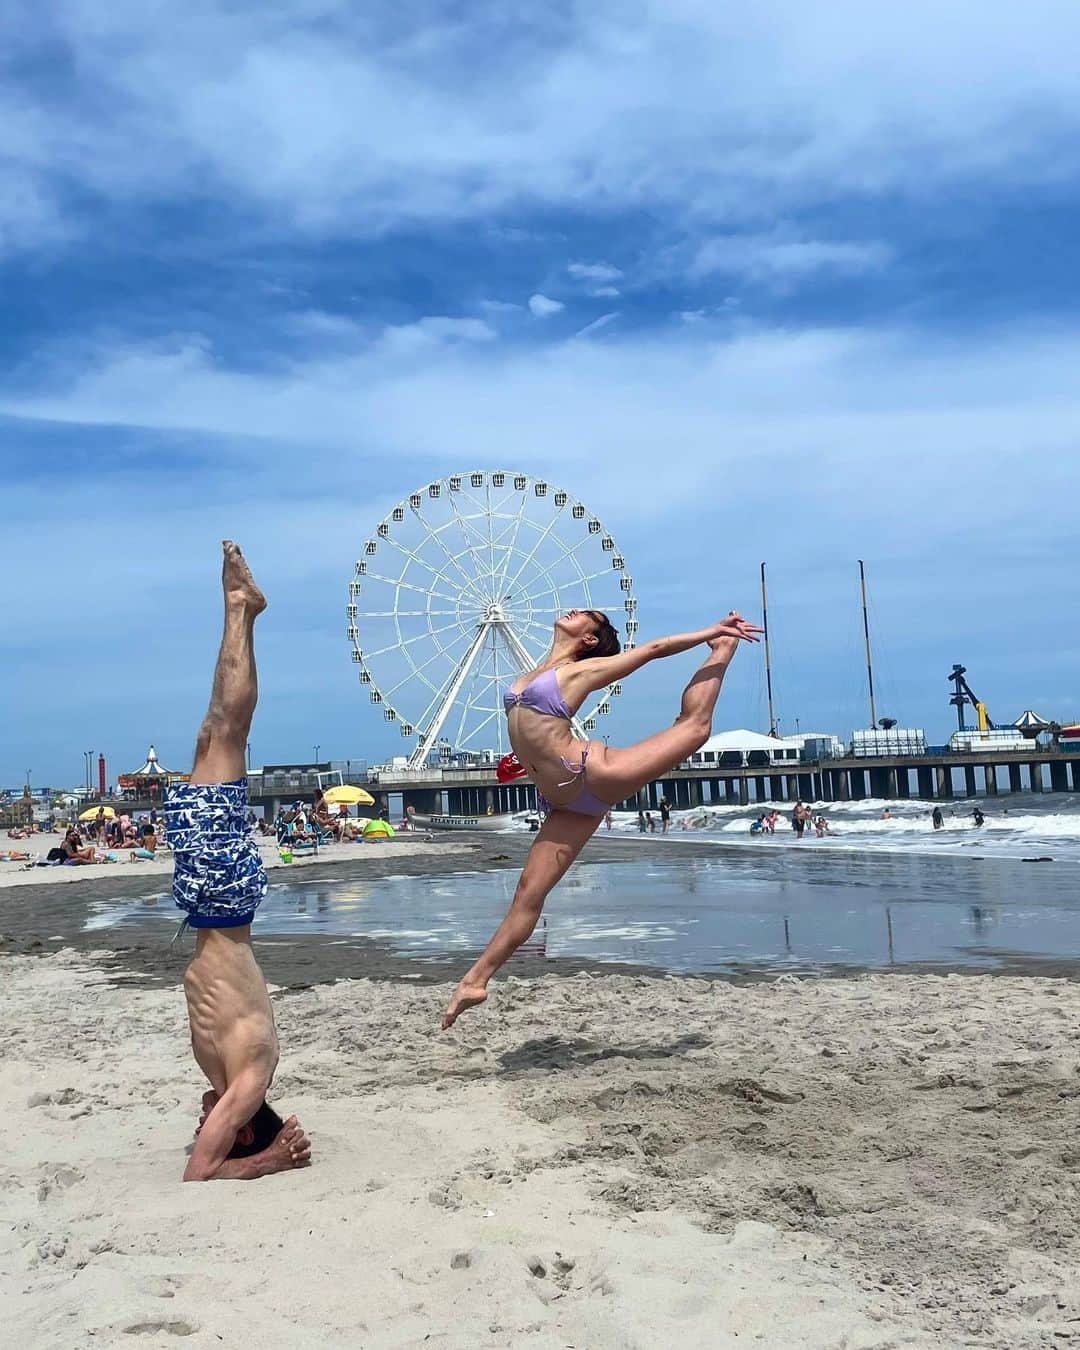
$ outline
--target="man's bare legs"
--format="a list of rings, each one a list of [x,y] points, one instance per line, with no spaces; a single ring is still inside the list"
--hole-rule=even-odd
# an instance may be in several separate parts
[[[596,742],[589,743],[588,788],[599,800],[616,803],[633,797],[642,787],[671,770],[699,748],[711,734],[712,717],[724,676],[739,642],[726,637],[709,642],[709,655],[684,690],[675,725],[626,749],[606,747]],[[548,816],[528,855],[511,906],[483,953],[455,989],[442,1019],[442,1029],[448,1029],[464,1011],[487,1000],[486,986],[495,972],[533,932],[549,893],[567,871],[603,819],[557,809]]]
[[[236,1143],[251,1142],[250,1121],[265,1099],[278,1059],[278,1043],[265,982],[250,945],[250,924],[241,922],[240,926],[199,926],[195,953],[184,976],[193,1052],[212,1088],[203,1098],[203,1114],[184,1180],[249,1179],[306,1164],[311,1148],[294,1116],[287,1120],[270,1146],[246,1159],[227,1158]],[[197,738],[191,785],[220,786],[244,778],[246,745],[257,698],[257,676],[254,653],[254,621],[267,605],[235,543],[223,542],[224,629],[207,712]],[[236,847],[241,856],[244,845],[241,837]],[[253,860],[259,876],[263,876],[256,856]]]
[[[224,541],[222,581],[225,607],[223,636],[216,664],[208,709],[197,738],[191,782],[195,784],[214,784],[244,778],[246,771],[246,747],[258,695],[257,672],[254,653],[254,625],[256,617],[266,608],[266,600],[254,581],[238,546],[231,541]]]

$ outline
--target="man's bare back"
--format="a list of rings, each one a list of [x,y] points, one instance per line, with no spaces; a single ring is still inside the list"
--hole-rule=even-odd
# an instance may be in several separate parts
[[[198,930],[195,955],[185,972],[184,983],[194,1056],[220,1099],[243,1072],[255,1071],[264,1082],[264,1095],[271,1082],[278,1061],[278,1041],[271,1007],[264,980],[251,948],[248,928]]]
[[[204,1099],[204,1115],[184,1179],[250,1179],[307,1164],[311,1146],[294,1116],[287,1120],[270,1146],[247,1158],[231,1159],[227,1156],[236,1142],[247,1144],[251,1139],[250,1123],[264,1102],[278,1061],[278,1041],[268,994],[250,945],[249,928],[199,929],[195,954],[185,973],[184,983],[194,1056],[213,1087]]]

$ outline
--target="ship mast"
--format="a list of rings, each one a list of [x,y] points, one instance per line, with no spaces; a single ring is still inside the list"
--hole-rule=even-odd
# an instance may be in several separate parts
[[[876,727],[877,723],[875,707],[873,677],[869,631],[865,575],[864,562],[859,560],[859,567],[862,611],[868,684],[870,720],[870,727]]]
[[[760,575],[765,665],[768,707],[769,735],[774,737],[778,735],[774,713],[772,687],[769,637],[767,611],[767,601],[765,571],[765,562],[760,564]]]

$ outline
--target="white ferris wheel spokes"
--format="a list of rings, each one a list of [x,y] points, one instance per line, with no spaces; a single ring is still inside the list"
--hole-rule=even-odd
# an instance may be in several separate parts
[[[555,619],[571,607],[604,610],[628,646],[634,645],[637,628],[636,601],[623,556],[600,521],[565,491],[513,471],[471,471],[430,482],[394,508],[365,543],[349,585],[348,632],[361,682],[388,722],[397,722],[404,737],[417,737],[407,762],[415,769],[438,751],[507,750],[502,689],[537,664],[546,652]],[[620,690],[616,684],[598,694],[579,712],[574,731],[587,736]]]

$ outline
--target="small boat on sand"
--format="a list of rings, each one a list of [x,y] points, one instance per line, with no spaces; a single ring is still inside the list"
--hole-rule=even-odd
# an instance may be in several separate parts
[[[512,813],[469,815],[427,815],[413,812],[409,818],[413,827],[419,829],[477,831],[500,831],[511,825],[517,813]]]

